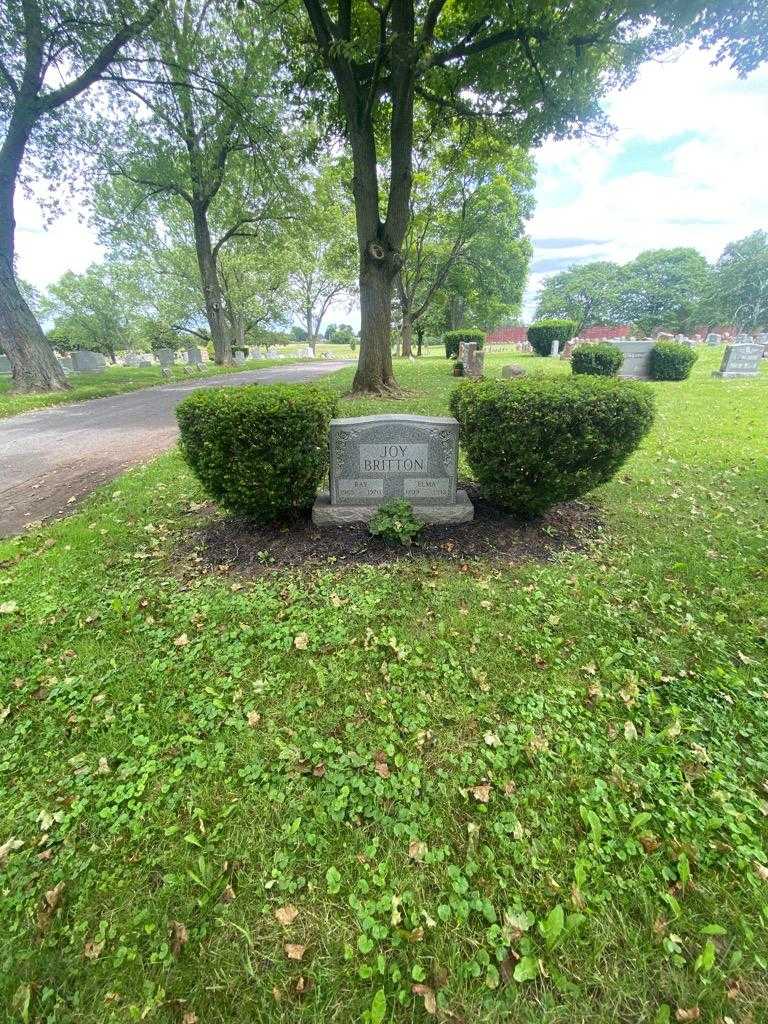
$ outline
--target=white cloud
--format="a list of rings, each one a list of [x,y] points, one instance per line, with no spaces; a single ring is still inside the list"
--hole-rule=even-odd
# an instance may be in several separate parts
[[[103,258],[104,252],[98,243],[94,233],[84,221],[83,211],[77,203],[72,203],[70,211],[48,224],[37,201],[17,190],[15,209],[16,222],[16,248],[18,259],[18,273],[27,281],[39,288],[45,288],[68,270],[82,272],[91,263]]]
[[[768,165],[768,69],[762,68],[743,81],[725,66],[712,67],[707,53],[693,49],[681,51],[674,60],[646,65],[630,89],[610,96],[604,106],[617,130],[607,139],[588,139],[546,143],[538,152],[537,208],[528,230],[534,240],[552,238],[606,240],[588,245],[539,248],[537,258],[607,259],[624,263],[646,248],[692,246],[714,261],[728,242],[768,225],[768,191],[765,187],[765,170]],[[670,144],[657,168],[633,170],[630,157],[644,151],[665,150],[664,143]],[[536,293],[548,274],[532,273],[526,297],[526,314],[532,314]]]

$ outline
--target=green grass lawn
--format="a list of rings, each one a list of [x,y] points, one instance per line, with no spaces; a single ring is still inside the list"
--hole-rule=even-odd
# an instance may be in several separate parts
[[[15,394],[11,392],[11,378],[7,376],[0,377],[0,419],[34,409],[95,398],[100,398],[146,388],[171,381],[233,373],[285,364],[288,360],[249,360],[242,364],[229,367],[221,367],[211,363],[205,365],[200,373],[188,374],[180,364],[172,368],[170,377],[164,378],[159,366],[135,368],[109,365],[103,373],[75,373],[66,377],[71,390],[39,394]],[[347,354],[339,358],[347,358]]]
[[[413,559],[386,567],[283,573],[249,582],[229,572],[178,572],[177,540],[199,517],[200,489],[175,453],[125,474],[71,518],[0,547],[0,1020],[65,1024],[146,1021],[168,1024],[425,1021],[558,1024],[692,1020],[757,1024],[768,1019],[768,380],[711,380],[721,353],[705,350],[688,383],[655,385],[659,411],[655,429],[614,481],[594,494],[605,526],[587,552],[505,569],[474,561],[460,568]],[[430,359],[396,368],[411,395],[403,401],[345,403],[347,415],[385,409],[445,412],[453,381],[445,360]],[[568,372],[563,362],[491,354],[489,375],[513,357],[535,372]],[[348,389],[350,369],[325,386]]]

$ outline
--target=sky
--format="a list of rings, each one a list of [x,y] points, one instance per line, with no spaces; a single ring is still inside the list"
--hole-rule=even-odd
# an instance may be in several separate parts
[[[595,260],[628,261],[647,248],[693,246],[714,262],[726,244],[768,224],[768,67],[761,68],[742,81],[726,65],[712,66],[708,53],[686,48],[660,62],[645,64],[633,86],[608,96],[604,107],[615,129],[608,137],[545,143],[535,154],[537,164],[536,211],[527,228],[535,248],[522,315],[528,321],[534,312],[536,295],[546,277],[570,266]],[[16,207],[18,264],[21,276],[42,289],[68,270],[80,272],[103,254],[80,209],[57,219],[48,229],[34,200],[19,193]],[[330,310],[325,322],[347,322],[359,327],[359,312],[342,302]]]

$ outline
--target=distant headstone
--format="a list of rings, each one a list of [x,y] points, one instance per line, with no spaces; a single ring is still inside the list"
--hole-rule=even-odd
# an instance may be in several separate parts
[[[716,346],[720,344],[722,340],[721,335],[714,333],[709,333],[706,337],[706,344],[709,346]]]
[[[234,363],[241,364],[245,362],[245,354],[240,350],[238,350],[233,353]]]
[[[190,365],[202,365],[203,362],[202,353],[199,347],[195,346],[191,346],[186,350],[187,362]]]
[[[759,375],[759,364],[763,354],[763,345],[752,342],[743,344],[734,344],[726,348],[721,365],[720,370],[713,373],[714,377],[725,379],[755,377]]]
[[[620,377],[631,379],[650,380],[650,353],[655,343],[652,339],[641,341],[618,341],[612,342],[624,356],[624,360],[619,372]]]
[[[551,341],[550,354],[550,358],[557,358],[559,354],[560,350],[560,342],[557,338]]]
[[[261,351],[259,346],[254,346],[249,348],[249,358],[251,359],[258,360],[262,358]]]
[[[515,378],[523,376],[526,374],[526,369],[518,364],[508,364],[502,368],[502,378]]]
[[[155,352],[161,367],[166,368],[174,365],[176,358],[176,352],[169,348],[159,348]]]
[[[319,495],[311,515],[316,525],[339,525],[367,521],[375,514],[377,507],[393,499],[403,499],[412,504],[416,516],[428,523],[458,523],[471,521],[474,509],[465,492],[457,489],[458,422],[452,417],[426,417],[404,414],[387,414],[332,420],[330,428],[330,493]]]
[[[69,373],[73,372],[74,368],[73,363],[71,357],[63,356],[58,357],[59,364],[65,373]]]
[[[11,366],[9,359],[4,355],[0,355],[0,374],[5,375],[9,375],[12,373]]]
[[[87,350],[74,350],[71,355],[73,368],[77,372],[102,372],[106,367],[106,361],[103,354]]]
[[[129,352],[125,354],[124,360],[124,364],[128,367],[135,368],[140,365],[140,358],[137,353],[133,352]]]
[[[466,377],[479,378],[483,376],[484,370],[484,352],[478,349],[478,342],[466,342],[463,346],[464,357],[462,361],[464,366],[464,374]]]
[[[152,359],[146,356],[144,357],[140,357],[137,365],[142,368],[151,367],[155,365]]]
[[[579,339],[570,339],[565,344],[562,352],[560,355],[560,360],[570,360],[572,356],[573,350],[579,342]]]

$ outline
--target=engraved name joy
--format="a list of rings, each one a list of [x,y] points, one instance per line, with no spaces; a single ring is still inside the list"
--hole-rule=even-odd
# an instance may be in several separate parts
[[[426,472],[428,463],[428,445],[417,443],[378,443],[378,444],[360,444],[360,471],[365,472],[400,474],[408,472]]]

